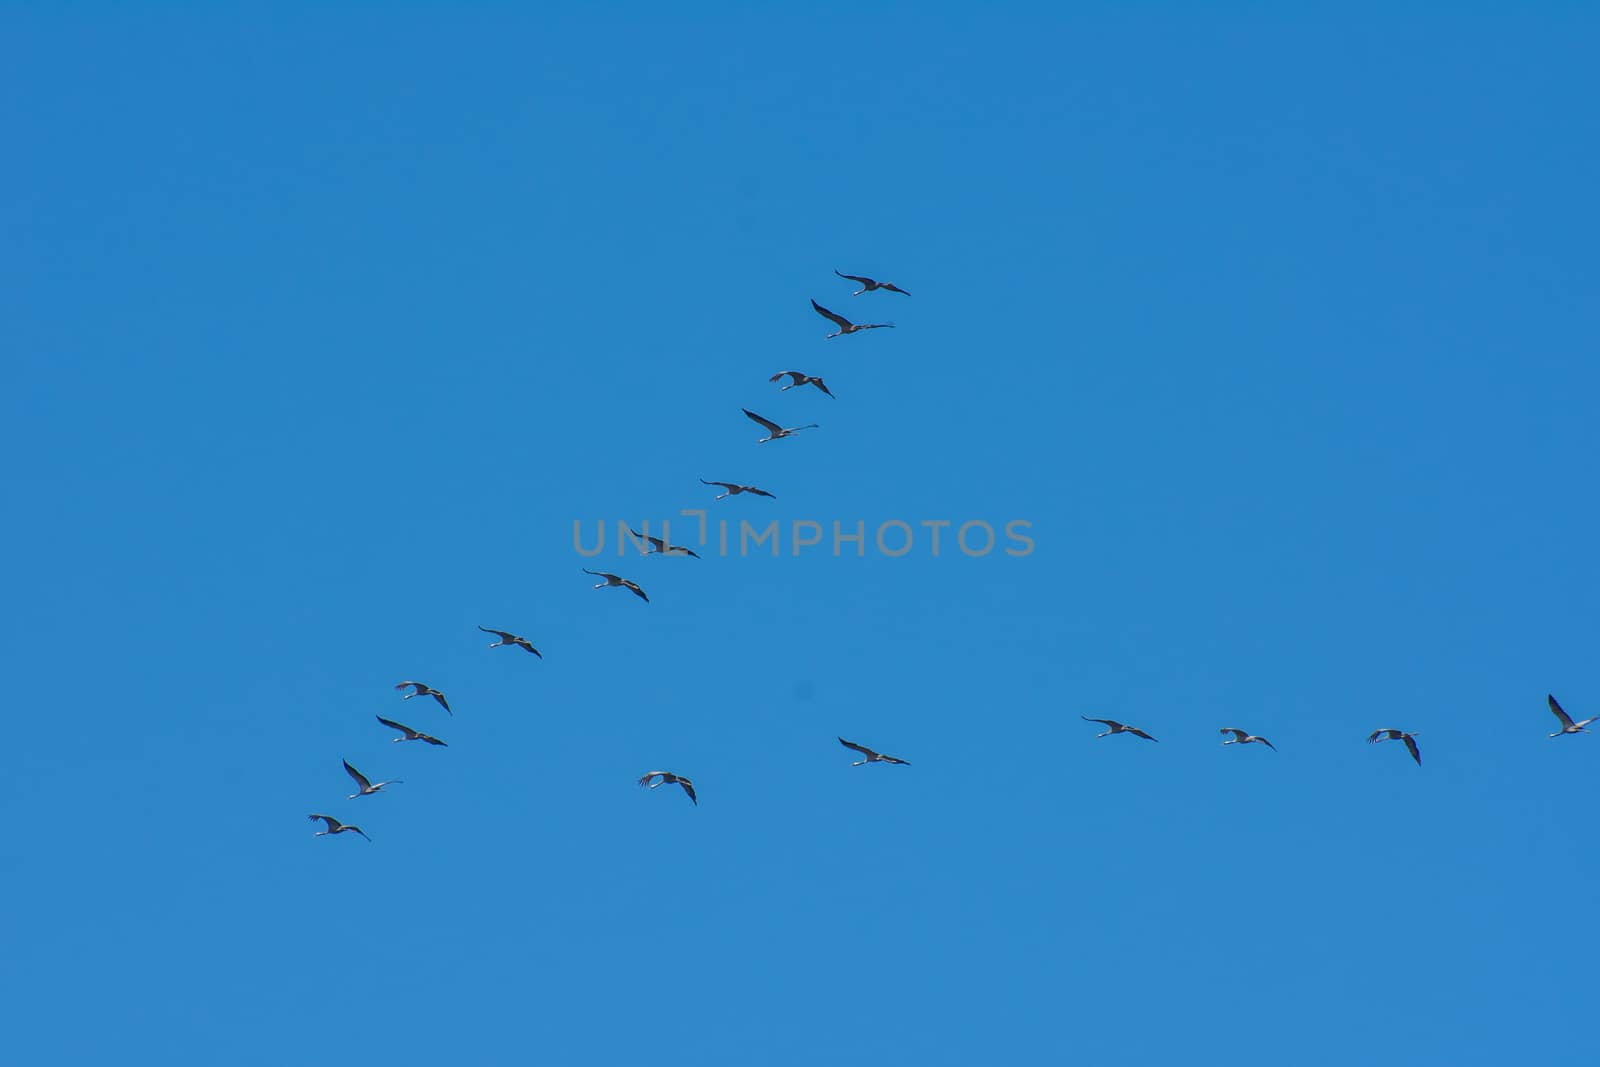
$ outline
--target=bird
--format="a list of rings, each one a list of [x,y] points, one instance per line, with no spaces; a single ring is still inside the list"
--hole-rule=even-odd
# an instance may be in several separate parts
[[[635,537],[649,542],[652,547],[649,554],[685,555],[695,558],[700,558],[697,553],[685,547],[671,545],[662,539],[634,531],[630,527],[629,532]]]
[[[1392,728],[1383,728],[1374,731],[1367,739],[1370,744],[1384,740],[1402,739],[1406,747],[1415,761],[1420,766],[1422,761],[1418,747],[1415,741],[1415,734]]]
[[[717,481],[710,481],[703,479],[699,479],[703,484],[721,487],[728,490],[713,499],[718,500],[731,496],[746,493],[775,499],[775,495],[757,487]]]
[[[1600,720],[1600,716],[1589,718],[1575,723],[1562,708],[1553,695],[1547,695],[1550,711],[1562,722],[1562,729],[1547,736],[1554,738],[1566,734],[1575,734],[1581,732],[1588,732],[1586,727],[1590,724]]]
[[[814,299],[810,302],[817,313],[830,320],[840,327],[839,331],[825,336],[827,339],[864,330],[879,328],[894,328],[894,324],[888,323],[857,324],[852,322],[820,305]]]
[[[850,295],[856,295],[881,289],[910,296],[908,292],[891,283],[877,281],[866,277],[843,274],[835,269],[834,273],[842,278],[860,283],[863,288]]]
[[[769,378],[769,382],[777,382],[786,375],[792,378],[792,383],[781,387],[779,391],[785,391],[789,389],[810,384],[816,386],[819,390],[830,398],[835,398],[821,377],[813,376],[797,371],[791,370],[787,371],[781,371]]]
[[[874,762],[882,762],[891,764],[910,765],[908,761],[898,758],[885,755],[859,744],[851,742],[839,737],[839,744],[863,754],[865,758],[861,760],[853,762],[851,766],[865,765]]]
[[[1095,736],[1102,737],[1125,732],[1154,742],[1159,740],[1140,729],[1112,720],[1079,716],[1086,721],[1101,723],[1110,728],[1106,731]]]
[[[691,779],[666,771],[652,771],[641,777],[638,784],[653,789],[665,784],[677,784],[681,786],[693,803],[697,806],[697,798]],[[660,781],[651,782],[659,776]]]
[[[624,579],[617,575],[605,572],[598,572],[583,568],[584,572],[592,575],[604,577],[605,581],[594,586],[595,590],[608,586],[615,586],[627,588],[647,603],[650,599],[634,581]]]
[[[506,632],[480,626],[476,627],[484,632],[498,635],[500,640],[486,646],[490,648],[505,646],[518,646],[542,659],[542,653],[525,638]]]
[[[349,795],[348,799],[355,799],[359,797],[376,793],[389,784],[400,784],[402,780],[390,780],[374,784],[345,760],[343,764],[345,770],[358,785],[359,793]]]
[[[410,699],[416,696],[432,696],[447,712],[453,716],[453,712],[448,704],[444,694],[420,682],[407,680],[397,684],[396,689],[403,689],[407,687],[414,687],[414,692],[405,695],[402,699]]]
[[[818,424],[808,424],[804,426],[789,428],[783,428],[773,422],[746,409],[742,409],[745,415],[750,419],[766,428],[770,435],[757,441],[763,443],[793,435],[801,430],[818,427]]]
[[[1221,728],[1220,733],[1233,735],[1232,739],[1222,742],[1223,745],[1254,743],[1260,743],[1275,751],[1275,747],[1264,737],[1249,734],[1243,730],[1235,728]]]
[[[437,738],[395,721],[376,715],[377,720],[382,724],[393,729],[402,731],[406,736],[392,739],[396,743],[406,741],[421,740],[435,746],[442,746],[447,747],[447,743]]]
[[[314,822],[320,819],[326,823],[327,829],[317,832],[312,836],[320,836],[350,832],[358,833],[370,843],[371,839],[359,826],[344,824],[332,816],[324,814],[310,814],[309,819]]]

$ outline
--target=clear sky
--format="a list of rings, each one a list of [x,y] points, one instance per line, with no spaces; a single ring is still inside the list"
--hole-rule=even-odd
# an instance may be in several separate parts
[[[6,745],[0,993],[8,1061],[20,1064],[628,1063],[660,1055],[685,1064],[1594,1064],[1599,735],[1549,739],[1548,691],[1579,718],[1600,713],[1596,66],[1600,14],[1582,5],[1207,5],[632,5],[308,6],[5,6],[0,342],[4,357]],[[781,552],[684,559],[579,555],[572,524],[674,520],[672,541],[699,545],[688,507],[781,523]],[[930,552],[934,521],[1028,522],[1029,554]],[[890,328],[830,340],[808,300]],[[739,408],[820,428],[767,445]],[[1389,725],[1418,732],[1424,766],[1364,736]],[[444,737],[449,748],[391,744],[379,713]],[[351,801],[340,758],[401,785]],[[651,601],[592,587],[584,565],[638,579]],[[890,559],[871,539],[891,519],[913,527],[912,551]],[[692,776],[700,800],[634,783],[655,768]],[[852,768],[839,734],[912,761]],[[1080,715],[1125,719],[1160,738],[1095,737]],[[866,555],[832,553],[833,521],[867,526]],[[838,399],[766,381],[787,368],[823,375]],[[699,478],[755,483],[777,497],[717,500]],[[313,837],[312,811],[359,823],[372,837]],[[478,624],[526,634],[545,658],[488,645]],[[894,280],[913,295],[852,292],[833,270]],[[391,688],[411,677],[446,691],[455,715]],[[1266,734],[1279,749],[1220,745],[1224,725]],[[822,524],[823,546],[790,550],[796,520]]]

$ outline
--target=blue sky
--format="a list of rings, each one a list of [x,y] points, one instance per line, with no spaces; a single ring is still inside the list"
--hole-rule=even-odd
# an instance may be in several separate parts
[[[16,1063],[620,1063],[655,1054],[694,1063],[1589,1064],[1598,737],[1548,739],[1547,691],[1579,717],[1600,713],[1595,416],[1596,14],[1577,5],[1341,8],[1078,4],[947,9],[824,4],[788,11],[627,4],[551,13],[518,6],[118,11],[7,6],[3,295],[7,476],[7,915],[0,988]],[[1029,522],[1031,554],[844,554],[587,560],[573,549],[573,522],[659,522],[696,507],[733,520]],[[808,300],[898,328],[828,340]],[[1417,730],[1425,765],[1362,738],[1380,725]],[[761,446],[740,407],[818,430]],[[353,802],[339,760],[405,783]],[[390,744],[378,713],[445,737],[450,748]],[[652,768],[691,775],[701,801],[632,784]],[[915,295],[852,295],[833,269],[894,280]],[[1126,719],[1161,739],[1095,738],[1080,714]],[[637,578],[652,600],[592,588],[585,564]],[[913,761],[851,769],[839,734]],[[374,839],[312,837],[313,810],[360,823]],[[488,648],[478,624],[527,634],[546,657]],[[766,381],[788,368],[824,375],[838,400]],[[455,716],[391,689],[406,677],[448,692]],[[756,483],[778,494],[717,501],[700,478]],[[1233,724],[1271,737],[1280,751],[1218,743]]]

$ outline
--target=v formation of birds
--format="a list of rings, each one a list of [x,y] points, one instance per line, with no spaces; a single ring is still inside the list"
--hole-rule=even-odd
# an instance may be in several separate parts
[[[637,784],[648,789],[676,784],[696,807],[699,801],[693,780],[675,771],[651,770],[640,777]],[[880,328],[895,328],[895,323],[856,323],[812,300],[811,307],[838,328],[825,340]],[[780,391],[810,386],[831,400],[835,398],[822,377],[797,370],[781,370],[767,379],[772,383],[789,378]],[[377,794],[388,786],[404,783],[401,778],[374,782],[345,759],[342,767],[358,789],[346,799],[355,800]],[[1374,730],[1367,738],[1369,744],[1398,739],[1419,767],[1422,760],[1416,732],[1386,727]],[[1600,716],[1574,721],[1552,695],[1547,696],[1548,708],[1561,725],[1549,738],[1585,732]],[[394,720],[376,715],[379,724],[400,734],[392,742],[421,741],[431,747],[448,747],[446,741]],[[746,408],[744,415],[767,431],[758,444],[779,440],[819,426],[815,423],[786,428]],[[839,736],[839,744],[863,757],[849,764],[854,767],[877,763],[910,766],[909,761],[880,752]],[[583,568],[585,573],[603,579],[594,586],[595,590],[612,587],[627,589],[647,605],[650,599],[637,582],[616,574]],[[542,654],[527,638],[510,632],[479,626],[479,630],[498,637],[488,648],[513,647],[542,660]],[[408,680],[396,684],[396,690],[411,690],[401,698],[429,697],[448,715],[454,716],[445,694],[420,681]],[[647,554],[701,558],[692,550],[630,529],[632,536],[648,545]],[[1085,721],[1107,727],[1096,738],[1125,734],[1148,741],[1159,740],[1141,728],[1115,720],[1080,716]],[[907,296],[911,294],[893,283],[833,271],[837,276],[860,285],[851,296],[882,291]],[[331,814],[313,813],[309,818],[326,826],[312,836],[327,836],[349,832],[371,840],[359,825],[344,823]],[[731,482],[701,480],[703,484],[724,490],[714,500],[744,494],[775,498],[774,494],[762,488]],[[1236,727],[1222,727],[1223,745],[1258,744],[1277,752],[1270,740]]]

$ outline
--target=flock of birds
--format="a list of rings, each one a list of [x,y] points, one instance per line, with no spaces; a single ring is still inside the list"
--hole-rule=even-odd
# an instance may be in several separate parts
[[[652,790],[664,785],[678,785],[694,805],[699,804],[693,780],[681,774],[654,769],[639,777],[638,785]],[[812,308],[839,328],[825,339],[881,328],[893,328],[895,323],[856,323],[811,300]],[[1549,738],[1588,732],[1588,727],[1600,720],[1600,715],[1574,722],[1552,694],[1547,696],[1549,709],[1561,725]],[[1369,743],[1400,740],[1419,767],[1422,761],[1416,732],[1387,727],[1375,730],[1366,738]],[[342,766],[358,789],[346,799],[357,800],[404,781],[392,778],[375,783],[345,759]],[[821,377],[786,369],[770,376],[769,382],[791,379],[780,391],[811,385],[831,399],[835,397]],[[666,540],[630,529],[630,534],[647,545],[646,554],[701,558],[692,549],[669,544]],[[758,444],[781,439],[819,426],[815,423],[787,428],[744,408],[742,413],[768,431]],[[376,715],[378,723],[402,734],[392,742],[421,741],[431,746],[447,747],[446,741],[391,719]],[[908,761],[839,737],[839,744],[861,755],[851,766],[875,763],[910,765]],[[517,647],[542,660],[542,653],[527,639],[511,632],[479,626],[479,630],[498,637],[488,648]],[[649,597],[637,582],[612,573],[583,568],[584,572],[602,579],[594,588],[623,587],[648,604]],[[401,698],[430,697],[448,714],[454,716],[445,694],[417,680],[398,682],[396,690],[412,690]],[[325,836],[351,832],[371,840],[359,825],[344,823],[331,814],[312,813],[309,820],[326,824],[312,836]],[[1086,721],[1107,727],[1097,738],[1125,733],[1149,741],[1159,740],[1141,728],[1114,720],[1079,716]],[[703,484],[724,489],[714,500],[745,494],[775,498],[775,494],[752,485],[701,479]],[[881,291],[911,296],[895,284],[834,271],[835,275],[861,285],[852,295]],[[1236,727],[1222,727],[1223,745],[1259,744],[1277,752],[1270,740]]]
[[[1548,708],[1560,723],[1560,729],[1547,736],[1552,737],[1588,732],[1588,726],[1600,720],[1600,715],[1575,722],[1553,695],[1547,695]],[[1419,767],[1422,761],[1419,747],[1416,741],[1417,732],[1390,728],[1379,728],[1366,737],[1369,744],[1390,740],[1400,740]],[[1113,720],[1079,716],[1086,721],[1103,724],[1108,728],[1096,737],[1127,733],[1151,741],[1159,740],[1141,729]],[[1266,738],[1235,727],[1223,727],[1219,733],[1229,736],[1222,745],[1259,743],[1276,752],[1276,747]]]
[[[639,778],[638,784],[651,790],[664,785],[678,785],[696,807],[699,802],[692,779],[670,771],[652,770]],[[895,323],[855,323],[811,300],[812,309],[838,327],[824,339],[881,328],[894,328]],[[404,783],[401,778],[374,782],[345,759],[343,768],[358,790],[346,798],[354,800],[379,793],[387,786]],[[769,382],[791,379],[779,392],[809,385],[831,399],[835,399],[822,377],[795,370],[784,370],[770,376]],[[786,428],[750,410],[742,408],[744,415],[767,431],[758,443],[782,439],[819,426],[815,423]],[[631,529],[629,533],[647,546],[646,554],[700,558],[693,550]],[[325,824],[313,837],[353,833],[372,840],[359,825],[345,823],[329,813],[311,813],[308,819]],[[376,715],[379,724],[402,733],[393,742],[421,741],[433,746],[448,747],[445,741],[397,721]],[[583,568],[584,572],[601,579],[593,588],[623,587],[648,604],[649,597],[636,581],[611,573]],[[479,626],[478,630],[498,636],[488,648],[518,647],[542,660],[542,654],[528,639],[510,632]],[[401,698],[432,697],[447,714],[454,716],[445,694],[420,681],[408,680],[396,684],[396,690],[412,689]],[[884,754],[840,737],[839,743],[864,757],[850,765],[858,766],[876,762],[909,765],[906,760]],[[852,296],[880,290],[910,296],[909,292],[894,284],[861,276],[847,275],[835,270],[835,275],[861,285]],[[745,494],[775,498],[775,494],[754,486],[701,479],[703,484],[724,489],[714,500]]]

